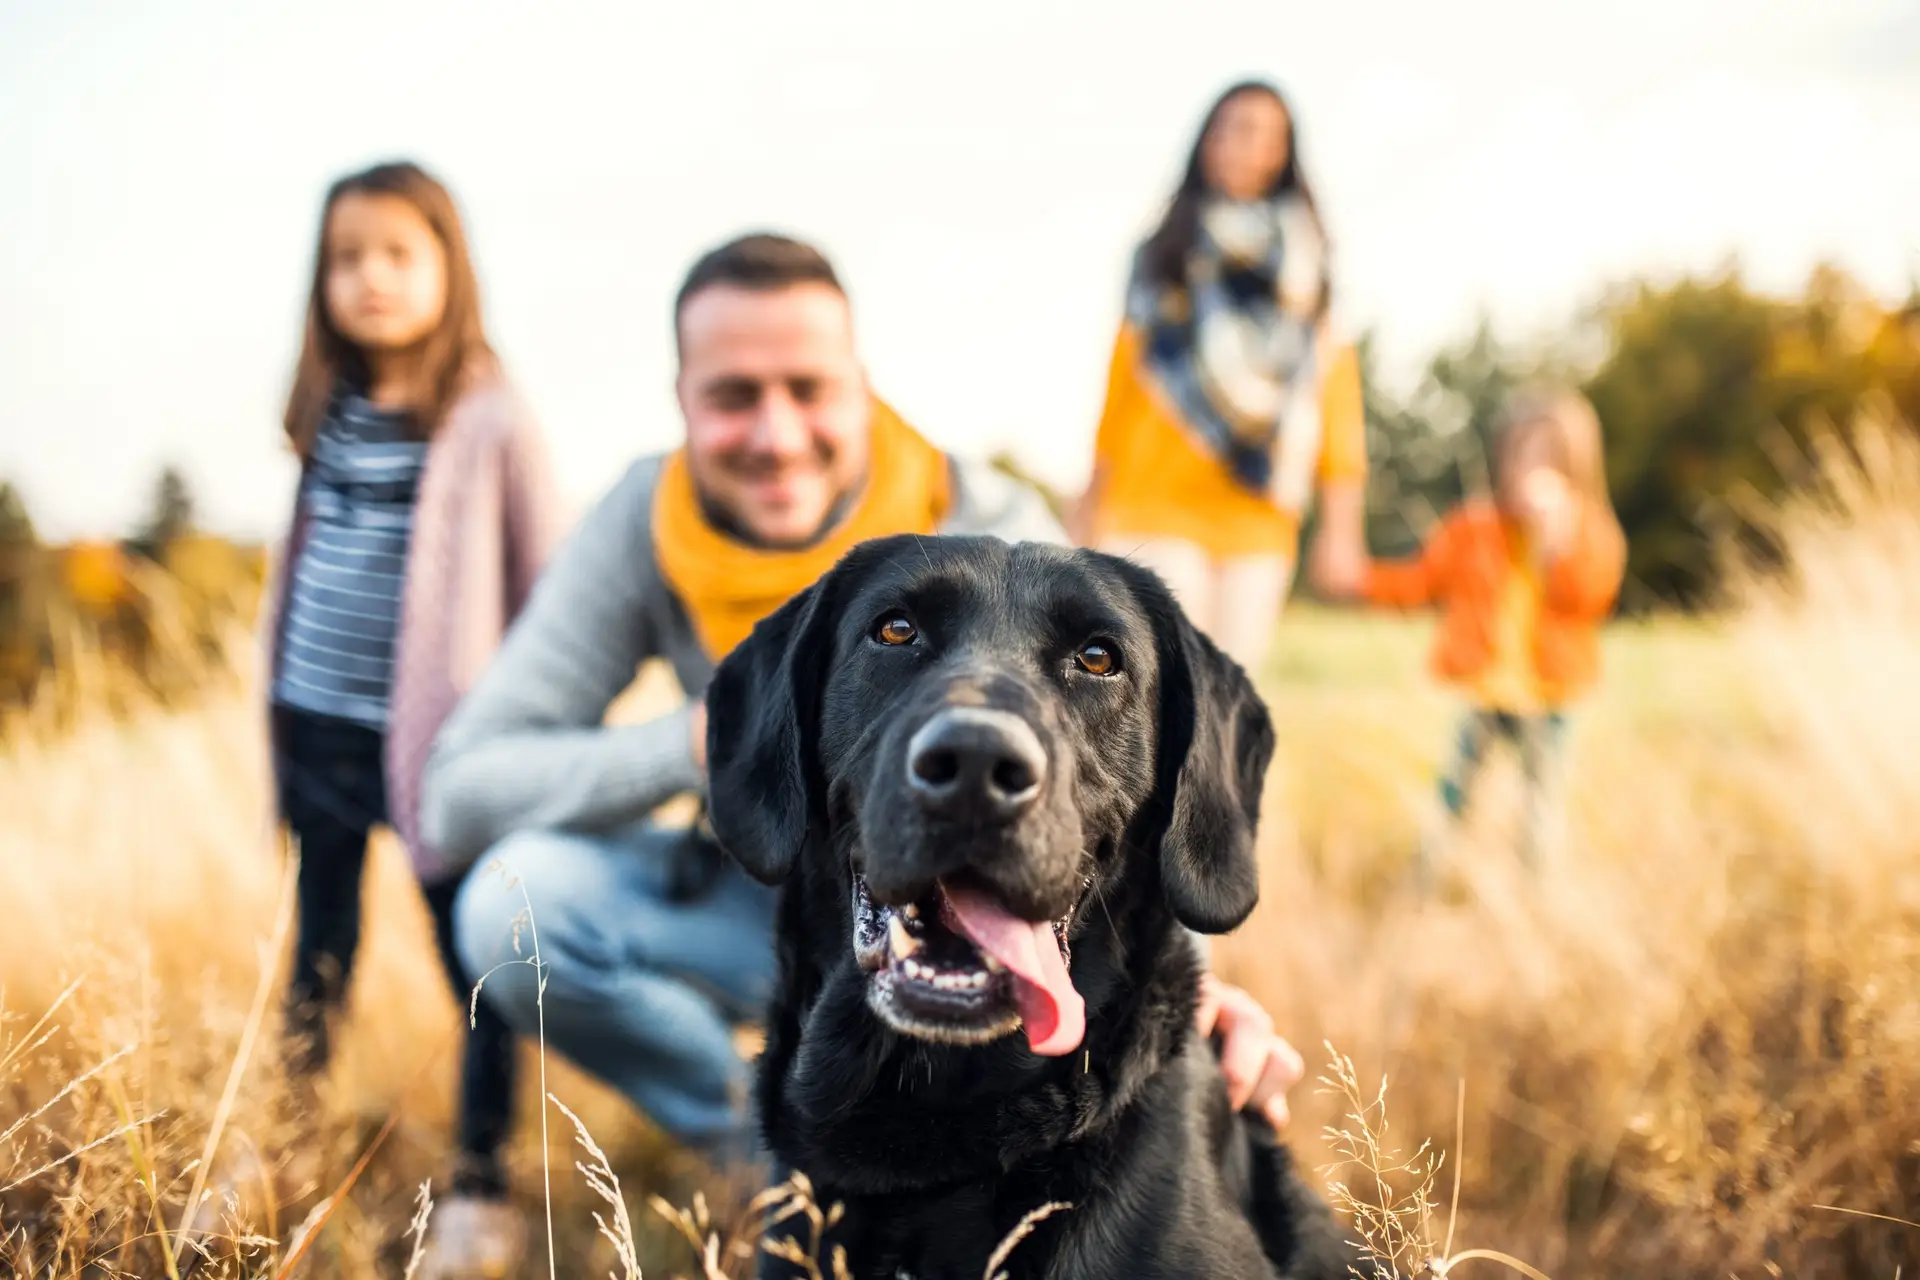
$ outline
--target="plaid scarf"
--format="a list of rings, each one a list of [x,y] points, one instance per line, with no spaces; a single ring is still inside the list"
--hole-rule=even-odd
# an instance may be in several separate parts
[[[1144,253],[1136,256],[1127,304],[1128,318],[1142,333],[1147,371],[1172,403],[1177,415],[1243,484],[1295,512],[1305,508],[1321,437],[1314,350],[1317,310],[1326,269],[1324,245],[1311,211],[1297,195],[1272,201],[1236,202],[1215,199],[1204,206],[1182,285],[1169,288],[1147,272]]]

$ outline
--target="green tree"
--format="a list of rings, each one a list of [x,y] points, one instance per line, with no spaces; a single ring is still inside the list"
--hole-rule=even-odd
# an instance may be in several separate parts
[[[1375,555],[1402,556],[1414,553],[1435,521],[1470,494],[1487,492],[1493,435],[1500,409],[1512,389],[1535,371],[1541,360],[1524,357],[1498,339],[1484,315],[1468,338],[1434,355],[1412,393],[1402,402],[1379,387],[1370,338],[1362,338],[1360,350],[1369,457],[1368,536]]]
[[[0,480],[0,706],[24,704],[39,679],[44,631],[45,614],[40,592],[44,560],[23,495],[12,483]]]
[[[1920,285],[1916,285],[1902,306],[1884,317],[1870,344],[1871,377],[1876,386],[1882,388],[1903,420],[1911,426],[1920,427]]]
[[[133,548],[141,554],[156,559],[170,542],[195,529],[195,504],[190,485],[185,476],[177,467],[169,465],[162,470],[155,483],[149,514],[140,526],[132,541]]]
[[[0,480],[0,545],[15,546],[34,546],[37,542],[34,526],[23,496],[13,483]]]
[[[1376,555],[1409,554],[1438,514],[1487,486],[1487,464],[1500,405],[1519,381],[1542,376],[1559,377],[1587,392],[1603,423],[1608,483],[1630,545],[1625,607],[1702,604],[1712,597],[1719,539],[1735,535],[1751,549],[1768,550],[1763,533],[1742,518],[1748,498],[1770,499],[1807,477],[1810,435],[1826,427],[1845,433],[1862,408],[1877,396],[1913,420],[1920,411],[1920,305],[1886,308],[1842,272],[1827,266],[1815,271],[1797,297],[1773,297],[1754,292],[1732,266],[1712,275],[1660,283],[1633,280],[1607,291],[1580,324],[1538,350],[1524,352],[1498,340],[1484,320],[1462,341],[1436,354],[1412,394],[1400,401],[1377,386],[1366,346],[1362,349],[1370,454],[1369,533]]]
[[[1713,590],[1717,539],[1733,534],[1763,546],[1738,514],[1744,496],[1770,498],[1805,478],[1807,436],[1821,427],[1846,430],[1875,381],[1870,351],[1884,316],[1857,286],[1832,268],[1815,271],[1802,297],[1780,300],[1751,292],[1735,267],[1708,279],[1685,279],[1670,285],[1635,284],[1611,291],[1594,313],[1606,354],[1585,385],[1606,430],[1607,470],[1617,510],[1630,539],[1629,573],[1663,599],[1682,604],[1701,603]]]

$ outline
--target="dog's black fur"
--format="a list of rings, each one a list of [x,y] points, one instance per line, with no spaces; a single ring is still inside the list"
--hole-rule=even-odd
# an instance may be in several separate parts
[[[1253,836],[1274,739],[1268,713],[1243,671],[1197,632],[1153,574],[1109,555],[989,539],[896,537],[868,542],[765,621],[719,667],[708,693],[711,814],[719,841],[760,881],[784,884],[778,923],[779,975],[757,1082],[762,1127],[781,1170],[805,1172],[820,1203],[846,1206],[825,1247],[844,1245],[857,1277],[978,1280],[995,1246],[1038,1205],[1068,1201],[1014,1250],[1005,1270],[1017,1278],[1346,1276],[1351,1257],[1331,1214],[1262,1119],[1232,1112],[1212,1048],[1192,1032],[1200,964],[1189,930],[1222,933],[1246,919],[1258,898]],[[1014,915],[1038,922],[1070,915],[1072,980],[1088,1008],[1085,1043],[1067,1056],[1037,1057],[1019,1032],[966,1046],[900,1033],[869,1004],[871,980],[855,956],[856,872],[876,902],[904,908],[957,876],[989,888]],[[1047,755],[1037,801],[1005,823],[926,814],[907,794],[906,743],[933,714],[957,704],[1009,711],[1033,727]],[[1094,675],[1075,658],[1093,640],[1118,653],[1117,672]],[[763,1276],[802,1275],[769,1258]]]

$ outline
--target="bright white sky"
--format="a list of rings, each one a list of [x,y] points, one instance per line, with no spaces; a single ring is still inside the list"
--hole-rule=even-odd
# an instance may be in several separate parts
[[[119,532],[134,519],[163,460],[184,465],[213,527],[260,534],[281,521],[292,470],[277,433],[323,189],[339,171],[391,156],[414,156],[450,182],[471,224],[494,340],[546,423],[569,496],[585,504],[636,454],[673,442],[668,305],[678,278],[697,251],[740,230],[769,225],[815,239],[843,269],[876,385],[939,442],[980,451],[1008,443],[1044,474],[1070,484],[1084,476],[1128,248],[1163,201],[1208,99],[1243,72],[1274,75],[1294,98],[1306,157],[1331,219],[1348,318],[1376,328],[1401,376],[1484,307],[1516,335],[1564,319],[1611,276],[1711,266],[1736,251],[1762,285],[1792,288],[1818,258],[1834,258],[1892,296],[1920,269],[1920,8],[1913,0],[1320,0],[858,2],[490,3],[474,0],[249,4],[183,0],[0,0],[0,474],[21,482],[46,533]]]

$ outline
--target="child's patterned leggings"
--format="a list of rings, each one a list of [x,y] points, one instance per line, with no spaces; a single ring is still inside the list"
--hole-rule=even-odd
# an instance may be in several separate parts
[[[1440,781],[1440,794],[1449,816],[1456,820],[1462,815],[1491,746],[1503,741],[1512,745],[1518,753],[1525,782],[1527,812],[1521,854],[1532,867],[1557,844],[1560,814],[1560,773],[1566,718],[1559,710],[1529,715],[1476,708],[1468,712],[1460,724],[1451,760]]]

